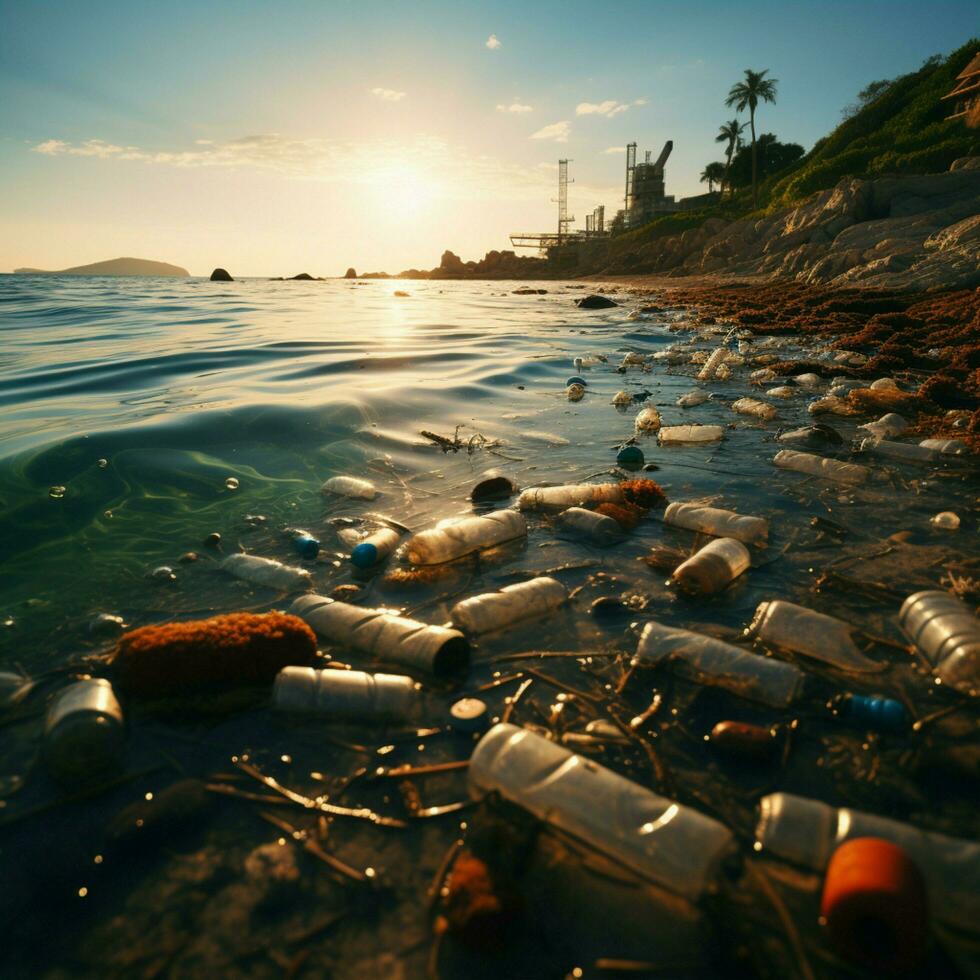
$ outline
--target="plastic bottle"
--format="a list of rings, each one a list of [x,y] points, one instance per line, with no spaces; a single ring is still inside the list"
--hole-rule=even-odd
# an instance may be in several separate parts
[[[929,449],[942,455],[961,455],[967,453],[968,449],[967,445],[959,439],[925,439],[918,444],[924,448]]]
[[[946,511],[935,514],[930,520],[930,523],[935,527],[942,530],[954,531],[959,529],[961,522],[959,517],[955,512]]]
[[[703,443],[717,441],[723,438],[724,430],[720,425],[710,425],[690,424],[684,425],[662,427],[659,431],[659,441],[661,445],[688,443]]]
[[[381,610],[360,607],[314,594],[308,594],[295,599],[288,612],[301,618],[320,636],[332,644],[347,646],[389,663],[398,664],[417,671],[444,677],[455,675],[465,669],[469,662],[469,643],[459,631],[426,624]]]
[[[770,757],[779,743],[778,730],[748,723],[726,720],[715,724],[710,734],[710,745],[724,753],[743,758],[762,759]]]
[[[124,768],[126,736],[123,714],[110,683],[104,679],[87,679],[72,684],[57,695],[47,711],[44,728],[43,756],[48,769],[57,780],[68,784],[99,780]]]
[[[489,727],[490,717],[490,712],[485,702],[476,698],[466,697],[455,701],[450,708],[450,725],[455,731],[465,734],[471,734],[484,731]]]
[[[669,800],[533,732],[508,724],[497,724],[480,740],[471,757],[468,775],[470,794],[478,799],[495,792],[549,824],[672,893],[693,902],[712,888],[724,860],[734,849],[734,837],[725,826],[691,808]]]
[[[751,380],[766,382],[770,382],[775,380],[779,377],[773,369],[766,367],[762,367],[751,372],[749,376]]]
[[[647,356],[638,352],[627,352],[624,356],[621,362],[622,366],[639,366],[647,364]]]
[[[469,634],[478,634],[508,627],[518,622],[547,615],[568,599],[567,589],[560,583],[551,577],[540,577],[506,587],[499,592],[483,594],[466,599],[456,604],[450,612],[450,619],[452,623]]]
[[[371,567],[383,561],[397,549],[401,538],[399,532],[389,527],[382,527],[368,535],[353,547],[351,551],[350,560],[355,567],[363,569]]]
[[[934,667],[936,674],[943,683],[974,696],[980,693],[980,623],[964,602],[947,592],[936,590],[927,590],[910,595],[902,605],[899,615],[900,624],[904,632]]]
[[[655,407],[649,406],[642,409],[635,418],[635,429],[637,433],[650,432],[655,432],[661,428],[662,420],[659,412]]]
[[[843,713],[846,719],[857,727],[868,730],[896,734],[901,734],[908,731],[910,724],[909,714],[904,705],[895,699],[854,694],[846,696],[842,703]]]
[[[647,623],[641,635],[636,654],[638,661],[648,664],[668,664],[673,672],[696,682],[722,687],[741,697],[777,708],[786,708],[802,695],[805,678],[804,673],[793,665],[759,655],[705,635],[651,621]]]
[[[378,495],[378,491],[372,483],[366,480],[348,476],[338,476],[326,480],[321,488],[322,492],[355,499],[374,500]]]
[[[732,403],[731,407],[734,412],[741,414],[750,415],[761,419],[767,421],[774,419],[778,414],[775,407],[759,399],[747,397],[743,397]]]
[[[410,677],[380,673],[372,674],[354,670],[332,669],[317,670],[307,667],[288,666],[279,672],[274,683],[272,701],[274,709],[287,713],[323,715],[332,718],[360,721],[372,721],[380,719],[407,719],[418,706],[421,698],[418,686]]]
[[[622,391],[618,391],[614,396],[612,400],[612,405],[619,407],[624,407],[630,405],[632,402],[632,397],[628,392]]]
[[[840,668],[857,671],[875,671],[879,669],[878,664],[861,654],[854,642],[852,634],[853,626],[839,619],[784,600],[773,600],[760,603],[747,632],[769,645],[793,651]]]
[[[695,407],[708,401],[709,397],[708,393],[699,390],[695,390],[686,393],[680,396],[677,401],[677,405],[684,408]]]
[[[877,420],[857,426],[857,428],[867,431],[872,435],[882,439],[895,437],[902,434],[908,428],[909,424],[905,418],[895,413],[887,413]]]
[[[611,517],[593,512],[583,508],[573,507],[561,512],[555,520],[559,527],[578,536],[586,538],[592,543],[598,545],[606,545],[614,543],[622,539],[623,535],[623,530],[619,523]]]
[[[777,440],[783,443],[798,444],[805,445],[812,448],[821,448],[829,446],[839,446],[843,444],[843,438],[834,428],[822,423],[816,423],[812,425],[782,432],[777,436]]]
[[[301,557],[307,560],[312,560],[316,558],[320,550],[320,542],[306,531],[300,531],[292,535],[292,543],[294,548]]]
[[[577,484],[548,487],[532,488],[521,492],[518,502],[519,509],[523,511],[553,510],[574,507],[581,507],[587,504],[614,503],[622,503],[624,499],[623,492],[618,484]]]
[[[696,595],[713,595],[724,589],[751,566],[751,557],[745,545],[732,537],[721,537],[710,542],[676,568],[673,573],[672,579],[682,591]]]
[[[806,387],[818,387],[822,382],[822,378],[815,373],[809,372],[797,375],[793,378],[797,383]]]
[[[936,462],[938,455],[935,451],[920,445],[902,443],[879,438],[875,436],[870,436],[861,441],[859,448],[861,452],[865,452],[880,456],[898,459],[908,462],[929,464]]]
[[[710,380],[714,379],[718,371],[719,367],[723,365],[729,353],[727,348],[719,347],[712,352],[702,367],[697,376],[698,380]]]
[[[527,536],[527,528],[525,518],[518,511],[508,509],[454,521],[442,522],[434,528],[414,534],[406,546],[407,560],[414,565],[428,565],[439,564],[456,559],[480,550],[494,547],[503,543]]]
[[[837,809],[823,802],[786,793],[774,793],[760,800],[756,837],[762,852],[816,872],[824,871],[838,846],[847,840],[866,837],[883,838],[904,849],[923,873],[935,917],[975,935],[980,921],[980,843],[921,830],[908,824],[849,808]]]
[[[566,387],[566,395],[569,401],[578,402],[584,397],[586,391],[585,387],[579,384],[573,384]]]
[[[748,544],[760,544],[767,541],[769,530],[768,521],[764,518],[742,515],[729,510],[690,503],[675,502],[668,505],[662,518],[665,524],[715,536],[733,538]]]
[[[780,468],[838,482],[857,485],[865,482],[870,475],[870,469],[862,465],[843,462],[807,453],[790,450],[780,450],[773,459],[774,465]]]
[[[782,385],[769,389],[767,389],[765,393],[768,397],[787,398],[793,397],[799,393],[797,387]]]
[[[308,570],[286,565],[275,560],[244,554],[237,554],[227,557],[221,564],[222,570],[242,580],[286,593],[304,590],[312,587],[312,576]]]

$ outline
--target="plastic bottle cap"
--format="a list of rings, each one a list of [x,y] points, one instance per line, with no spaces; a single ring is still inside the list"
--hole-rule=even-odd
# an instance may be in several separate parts
[[[374,565],[378,559],[378,549],[373,543],[367,542],[362,542],[353,548],[350,558],[352,563],[359,568],[366,568]]]
[[[299,534],[293,540],[294,547],[303,558],[312,559],[318,555],[320,548],[320,544],[318,540],[307,534]]]
[[[456,730],[467,733],[483,731],[488,727],[489,716],[486,704],[482,700],[475,698],[464,698],[455,702],[450,708],[451,724]]]
[[[589,384],[585,379],[579,376],[572,376],[567,379],[565,383],[565,388],[569,387],[574,384],[577,384],[585,387]]]
[[[624,467],[639,467],[643,465],[646,460],[642,451],[639,447],[630,445],[622,448],[617,455],[617,464]]]

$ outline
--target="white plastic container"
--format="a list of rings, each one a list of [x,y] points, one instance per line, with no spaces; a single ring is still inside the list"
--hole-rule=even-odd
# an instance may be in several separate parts
[[[680,396],[677,401],[677,405],[684,408],[689,408],[698,406],[708,401],[710,396],[706,391],[694,390]]]
[[[307,667],[291,666],[279,671],[273,687],[272,704],[275,709],[290,714],[313,714],[337,719],[368,722],[383,719],[408,719],[420,705],[421,697],[418,685],[412,678],[403,675],[371,674],[360,671],[336,669],[317,670]]]
[[[859,464],[843,462],[807,453],[790,450],[780,450],[773,459],[774,465],[780,468],[841,483],[857,485],[865,482],[871,474],[870,469]]]
[[[663,519],[665,524],[715,536],[733,538],[748,544],[760,544],[767,541],[769,529],[768,521],[764,518],[742,515],[729,510],[690,503],[675,502],[668,505],[664,513]]]
[[[725,858],[734,850],[734,837],[724,825],[690,808],[665,798],[533,732],[508,724],[497,724],[480,740],[471,757],[468,775],[470,794],[478,799],[495,792],[547,823],[672,893],[693,902],[712,889]]]
[[[649,406],[642,409],[637,415],[635,419],[635,431],[639,433],[648,433],[655,432],[661,428],[662,420],[659,412],[655,407]]]
[[[767,421],[775,419],[778,413],[775,407],[761,400],[748,397],[743,397],[732,403],[731,407],[736,413],[753,416],[761,419]]]
[[[959,455],[968,453],[968,448],[966,444],[960,440],[954,439],[925,439],[918,444],[922,447],[934,451],[942,455]]]
[[[878,420],[860,425],[856,428],[864,430],[879,438],[885,439],[900,435],[908,428],[909,424],[907,420],[895,413],[887,413]]]
[[[719,368],[723,365],[729,353],[727,348],[719,347],[712,352],[702,367],[697,376],[698,380],[711,380],[715,378]]]
[[[641,635],[636,654],[639,661],[650,665],[663,664],[679,675],[695,682],[722,687],[741,697],[777,708],[786,708],[802,696],[805,674],[794,665],[759,655],[705,635],[652,621],[647,623]]]
[[[109,681],[104,679],[87,679],[72,684],[58,694],[48,707],[44,727],[43,757],[48,769],[57,780],[71,784],[94,782],[123,769],[126,746],[126,736],[123,713]]]
[[[359,568],[369,568],[383,561],[397,549],[401,539],[399,532],[390,527],[382,527],[361,539],[352,548],[350,557],[352,563]]]
[[[407,542],[406,553],[409,562],[416,565],[430,565],[443,563],[526,536],[527,528],[525,518],[515,510],[506,509],[459,520],[441,522],[434,528],[417,533]]]
[[[577,484],[548,487],[531,488],[521,493],[518,502],[518,507],[523,511],[550,511],[574,507],[581,507],[587,504],[614,503],[623,503],[624,497],[620,484]]]
[[[676,568],[673,573],[672,579],[682,591],[697,595],[713,595],[723,590],[751,566],[751,557],[745,545],[733,538],[721,537],[710,542]]]
[[[509,586],[497,592],[478,595],[457,603],[450,612],[450,621],[468,634],[479,634],[505,628],[521,621],[543,617],[552,612],[568,599],[567,589],[560,583],[551,577],[539,577],[534,579]]]
[[[848,808],[837,809],[824,802],[787,793],[774,793],[760,800],[756,837],[763,856],[768,854],[814,872],[822,873],[837,847],[846,840],[867,837],[881,838],[892,842],[907,852],[924,876],[929,897],[930,913],[940,920],[973,934],[977,934],[980,921],[980,843],[921,830],[906,823]]]
[[[760,603],[747,632],[769,645],[792,651],[840,668],[859,671],[875,671],[879,669],[878,664],[861,654],[854,641],[852,633],[854,627],[841,620],[784,600],[773,600]]]
[[[237,554],[226,557],[221,565],[222,570],[244,581],[286,593],[305,590],[312,587],[313,580],[309,570],[286,565],[278,561],[252,555]]]
[[[332,644],[349,647],[388,663],[397,664],[418,672],[443,677],[455,675],[465,669],[469,662],[469,643],[460,631],[426,624],[382,610],[360,607],[314,594],[308,594],[295,599],[288,612],[300,617],[320,636]]]
[[[560,513],[556,519],[557,525],[563,530],[577,537],[588,539],[594,545],[608,545],[621,540],[624,532],[620,524],[611,517],[578,507],[572,507]]]
[[[322,492],[355,499],[374,500],[378,495],[378,490],[370,481],[348,476],[338,476],[326,480],[321,487]]]
[[[899,614],[900,623],[904,632],[935,668],[935,673],[943,683],[974,696],[980,694],[980,623],[966,604],[950,593],[938,590],[930,590],[912,594],[904,601]]]
[[[690,424],[688,425],[670,426],[662,427],[659,431],[658,437],[661,445],[692,443],[705,443],[719,441],[724,437],[724,429],[718,425],[710,425]]]
[[[937,462],[938,453],[921,445],[902,443],[879,438],[874,435],[863,439],[859,447],[861,452],[866,452],[878,456],[902,460],[906,462],[927,464]]]

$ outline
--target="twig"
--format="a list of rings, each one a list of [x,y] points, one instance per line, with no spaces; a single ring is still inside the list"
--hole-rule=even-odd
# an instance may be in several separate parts
[[[262,819],[288,834],[294,842],[301,843],[304,849],[325,863],[340,875],[360,884],[371,883],[374,877],[347,864],[322,848],[320,844],[305,831],[295,828],[285,820],[273,814],[261,812],[258,814]]]
[[[773,907],[796,954],[799,964],[801,974],[805,980],[814,980],[814,975],[806,956],[799,934],[787,909],[770,882],[765,878],[764,874],[751,863],[746,863],[746,869],[763,891]]]
[[[411,777],[458,770],[467,768],[471,761],[467,759],[419,766],[407,764],[375,773],[375,778],[394,778]]]
[[[534,681],[529,676],[520,685],[514,695],[509,698],[501,718],[501,723],[508,723],[517,704]]]

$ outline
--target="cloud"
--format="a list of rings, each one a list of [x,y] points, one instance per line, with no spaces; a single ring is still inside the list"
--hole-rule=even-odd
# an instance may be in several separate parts
[[[528,105],[515,102],[509,105],[503,104],[498,104],[496,108],[498,112],[502,112],[520,114],[531,112],[533,111],[533,107]]]
[[[576,107],[576,115],[590,115],[595,114],[605,116],[610,118],[626,111],[630,108],[629,104],[618,103],[614,100],[607,100],[600,103],[591,103],[585,102],[579,103]]]
[[[613,146],[607,148],[602,152],[605,154],[620,154],[625,152],[626,148],[623,146]]]
[[[406,97],[406,93],[392,89],[376,87],[369,90],[371,94],[384,101],[398,102]]]
[[[644,106],[648,104],[649,100],[644,97],[640,97],[633,101],[632,105],[637,106]]]
[[[560,121],[543,127],[531,135],[530,139],[545,140],[550,140],[563,143],[568,141],[570,133],[570,123],[567,121]]]
[[[485,43],[486,47],[491,50],[496,50],[500,48],[502,44],[495,34],[491,34]]]

